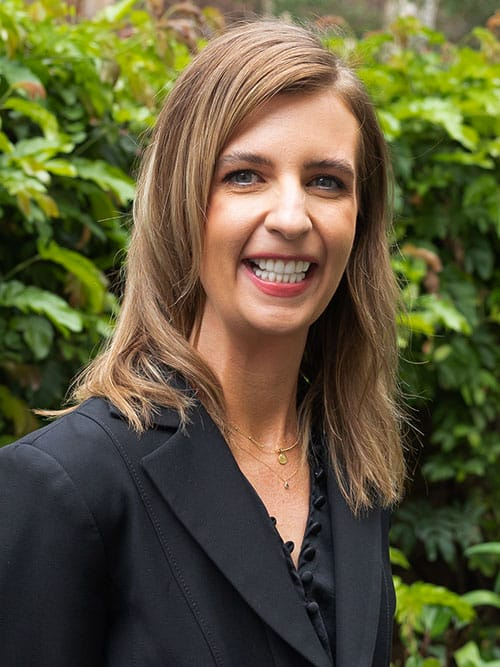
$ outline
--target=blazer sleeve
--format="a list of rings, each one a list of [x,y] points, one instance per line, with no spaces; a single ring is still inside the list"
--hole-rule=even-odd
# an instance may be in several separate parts
[[[104,643],[107,630],[105,556],[98,529],[89,510],[68,474],[54,458],[26,441],[0,449],[0,666],[7,667],[26,665],[33,667],[96,667],[104,663]]]

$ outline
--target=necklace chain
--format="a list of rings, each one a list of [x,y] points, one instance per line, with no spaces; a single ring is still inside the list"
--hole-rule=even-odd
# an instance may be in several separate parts
[[[268,464],[257,457],[254,453],[239,445],[233,440],[232,443],[235,447],[246,453],[260,463],[266,467],[282,482],[284,489],[288,490],[290,487],[290,482],[292,479],[299,471],[301,467],[300,461],[299,464],[293,473],[292,473],[286,478],[283,477],[278,473]]]
[[[272,450],[277,456],[278,463],[281,465],[286,465],[288,462],[288,458],[285,452],[288,452],[295,448],[299,443],[299,438],[297,438],[294,443],[290,446],[286,447],[278,447]],[[235,425],[231,423],[229,425],[231,429],[245,438],[251,442],[259,448],[262,452],[270,453],[270,450],[252,436],[247,434],[243,432]]]

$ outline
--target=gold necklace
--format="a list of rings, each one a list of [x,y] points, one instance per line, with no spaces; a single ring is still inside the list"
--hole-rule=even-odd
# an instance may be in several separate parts
[[[252,452],[246,449],[239,445],[233,440],[232,443],[234,446],[244,452],[245,452],[257,461],[269,469],[282,483],[284,488],[287,490],[290,488],[290,482],[292,479],[299,471],[301,467],[301,462],[299,464],[294,472],[286,478],[284,478],[278,473],[268,464],[260,459]]]
[[[296,447],[300,443],[298,438],[291,446],[283,448],[284,447],[278,447],[272,451],[277,454],[277,459],[279,464],[284,465],[288,464],[288,458],[285,454]],[[262,443],[260,443],[254,438],[250,435],[243,433],[235,424],[229,424],[230,428],[239,434],[247,439],[259,448],[262,452],[270,453],[269,449],[265,447]]]

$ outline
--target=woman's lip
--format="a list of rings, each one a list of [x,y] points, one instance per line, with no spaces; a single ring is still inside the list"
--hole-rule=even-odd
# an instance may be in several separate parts
[[[263,280],[253,272],[250,259],[249,259],[242,262],[247,275],[257,288],[266,295],[278,297],[292,297],[300,295],[308,289],[312,276],[315,271],[316,265],[311,265],[304,279],[299,282],[293,283],[274,282]],[[272,257],[280,259],[274,255]],[[264,256],[258,256],[259,258]]]

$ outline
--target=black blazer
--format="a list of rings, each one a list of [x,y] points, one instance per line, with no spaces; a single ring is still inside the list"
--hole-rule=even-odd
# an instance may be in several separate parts
[[[175,411],[160,410],[153,427],[139,436],[129,428],[117,411],[102,399],[92,399],[70,414],[0,451],[0,666],[5,667],[203,667],[213,665],[232,667],[326,667],[330,664],[292,582],[281,544],[261,501],[241,473],[218,430],[201,406],[184,432]],[[336,667],[385,667],[389,664],[394,597],[388,557],[388,514],[376,509],[358,520],[350,513],[331,475],[328,481],[335,555],[336,615]]]

